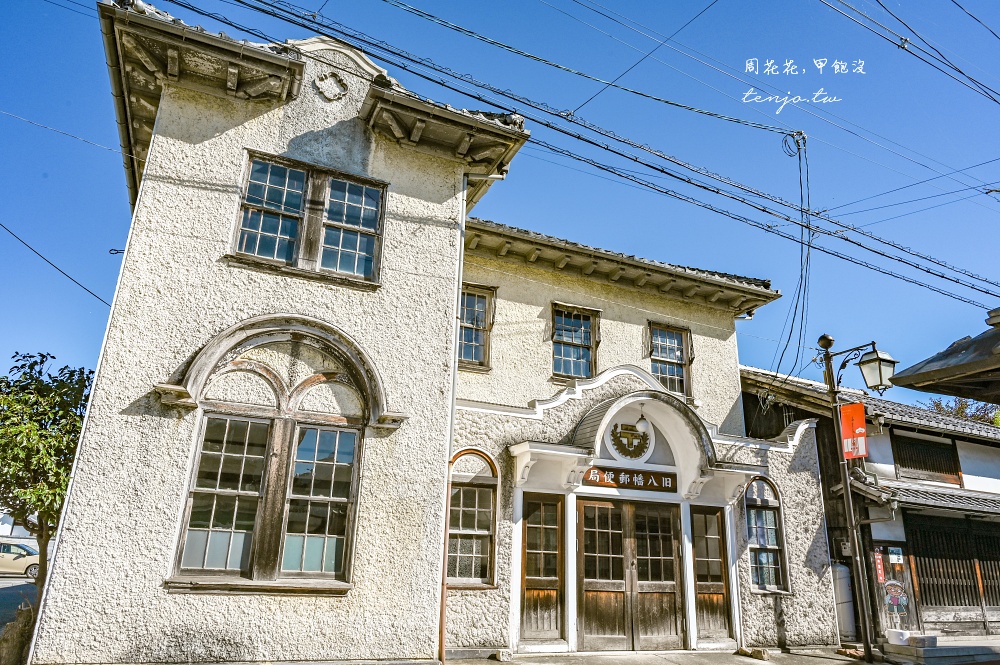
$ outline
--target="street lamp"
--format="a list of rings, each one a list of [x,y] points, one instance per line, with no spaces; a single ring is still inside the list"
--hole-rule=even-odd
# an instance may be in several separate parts
[[[830,352],[835,340],[829,335],[823,334],[817,342],[823,350],[824,371],[833,418],[837,447],[843,446],[842,424],[838,400],[841,373],[852,360],[857,360],[867,387],[882,393],[891,386],[890,380],[897,362],[889,354],[878,350],[874,341],[867,344],[834,353]],[[848,463],[843,450],[839,448],[838,453],[853,571],[860,610],[862,640],[866,662],[873,662],[870,624],[871,616],[868,592],[850,486],[850,476]],[[833,357],[845,356],[836,374],[833,370]]]

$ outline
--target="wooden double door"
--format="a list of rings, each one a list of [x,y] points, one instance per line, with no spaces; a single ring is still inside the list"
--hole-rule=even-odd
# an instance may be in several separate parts
[[[681,542],[679,513],[677,505],[588,500],[578,502],[578,570],[580,582],[578,596],[578,622],[579,648],[584,651],[605,650],[660,650],[684,648],[684,609],[680,549]]]

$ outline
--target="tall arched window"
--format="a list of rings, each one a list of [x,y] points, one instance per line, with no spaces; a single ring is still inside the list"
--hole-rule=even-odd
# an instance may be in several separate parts
[[[744,494],[748,543],[750,558],[752,584],[764,589],[787,589],[787,582],[784,565],[783,538],[779,497],[773,485],[766,480],[759,478],[749,484]]]
[[[468,449],[456,455],[452,467],[448,538],[448,567],[447,574],[450,584],[492,584],[494,571],[493,567],[496,515],[496,506],[498,478],[495,464],[485,453]]]
[[[358,463],[371,408],[357,369],[343,353],[315,338],[283,332],[246,340],[217,361],[196,400],[203,414],[177,565],[177,577],[220,576],[264,581],[317,578],[343,582],[348,580]]]

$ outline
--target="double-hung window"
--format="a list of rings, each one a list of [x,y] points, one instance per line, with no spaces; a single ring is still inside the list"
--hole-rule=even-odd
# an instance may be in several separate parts
[[[772,485],[763,479],[758,479],[749,484],[744,494],[752,584],[763,589],[784,589],[786,585],[784,570],[783,537],[781,525],[780,505],[777,494]]]
[[[460,366],[466,369],[488,369],[490,360],[489,355],[490,334],[492,325],[494,290],[489,288],[463,285],[459,314],[460,328],[458,351],[458,358]]]
[[[251,159],[242,207],[240,227],[236,247],[237,257],[260,259],[259,265],[269,264],[357,281],[374,282],[378,279],[386,185],[369,179],[342,174],[296,162],[270,157],[255,157]]]
[[[459,453],[454,462],[451,483],[448,534],[447,577],[455,584],[490,584],[493,579],[493,565],[496,516],[497,478],[494,464],[479,452],[467,452]]]
[[[597,311],[556,304],[553,304],[553,375],[557,377],[570,378],[588,378],[594,375],[596,363],[596,349],[598,341],[598,326],[599,316]]]
[[[225,416],[212,414],[207,417],[190,497],[186,528],[179,560],[180,575],[225,575],[260,580],[295,577],[323,577],[342,581],[346,579],[350,519],[353,512],[355,468],[359,432],[350,429]]]
[[[653,375],[657,377],[666,390],[679,394],[686,395],[689,388],[688,382],[687,371],[689,360],[687,350],[687,335],[684,331],[657,324],[651,323],[649,328],[650,334],[650,348],[651,368]]]

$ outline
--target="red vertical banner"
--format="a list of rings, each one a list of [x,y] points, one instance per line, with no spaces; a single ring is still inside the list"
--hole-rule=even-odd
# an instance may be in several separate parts
[[[842,448],[845,459],[864,458],[868,456],[868,450],[866,432],[866,421],[864,404],[859,403],[840,405]]]
[[[877,582],[877,583],[881,585],[885,583],[885,572],[882,554],[882,547],[876,547],[874,554],[874,560]]]

